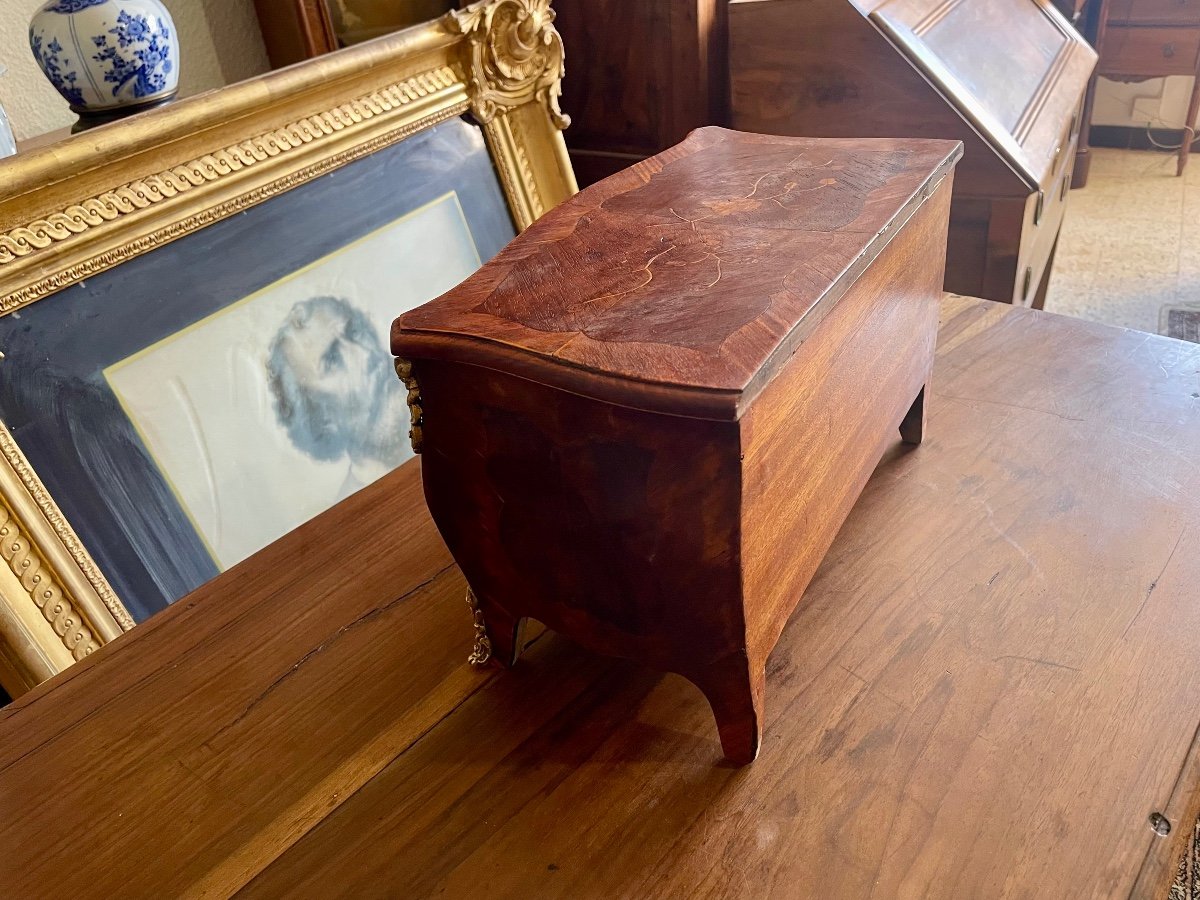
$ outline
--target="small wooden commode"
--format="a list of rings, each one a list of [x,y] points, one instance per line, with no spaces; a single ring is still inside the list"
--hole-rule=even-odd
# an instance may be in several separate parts
[[[677,146],[587,189],[542,218],[460,287],[396,320],[391,340],[414,407],[414,441],[422,451],[424,490],[433,518],[472,590],[488,652],[504,667],[516,661],[521,619],[530,616],[596,652],[631,658],[692,680],[711,702],[727,759],[744,765],[759,751],[766,658],[871,472],[898,432],[907,443],[921,441],[926,383],[933,363],[953,170],[962,145],[940,140],[807,139],[751,135],[706,127]]]

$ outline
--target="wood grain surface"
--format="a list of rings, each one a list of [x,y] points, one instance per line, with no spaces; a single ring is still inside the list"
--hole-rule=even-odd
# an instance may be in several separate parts
[[[950,171],[963,150],[958,142],[929,140],[816,140],[744,134],[718,128],[702,128],[679,145],[587,189],[555,208],[455,290],[398,318],[392,330],[392,352],[407,359],[446,357],[456,362],[485,365],[589,396],[639,408],[716,418],[735,418],[784,364],[819,316],[812,313],[836,302]]]
[[[471,632],[463,585],[422,506],[415,463],[353,497],[0,712],[0,893],[7,897],[321,896],[384,897],[1065,897],[1164,896],[1176,850],[1195,817],[1200,681],[1200,468],[1200,346],[1004,306],[950,297],[945,301],[923,445],[891,448],[846,522],[769,661],[766,748],[751,768],[725,768],[703,696],[683,679],[594,655],[552,634],[535,639],[513,671],[472,671],[465,664]],[[1176,826],[1165,840],[1148,827],[1156,810]]]

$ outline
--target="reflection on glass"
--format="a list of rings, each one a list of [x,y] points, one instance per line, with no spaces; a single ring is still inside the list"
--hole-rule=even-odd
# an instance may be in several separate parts
[[[346,46],[358,43],[407,27],[435,19],[458,6],[456,0],[328,0],[328,7],[340,45]]]

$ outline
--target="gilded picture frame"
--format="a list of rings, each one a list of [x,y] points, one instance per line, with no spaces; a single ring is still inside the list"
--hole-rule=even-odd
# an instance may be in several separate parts
[[[0,201],[0,316],[18,313],[26,306],[454,117],[469,113],[481,127],[516,227],[522,229],[577,190],[561,131],[569,123],[558,104],[565,59],[548,0],[485,0],[429,23],[33,150],[0,164],[6,194]],[[132,628],[135,622],[8,430],[0,426],[0,686],[15,697]]]

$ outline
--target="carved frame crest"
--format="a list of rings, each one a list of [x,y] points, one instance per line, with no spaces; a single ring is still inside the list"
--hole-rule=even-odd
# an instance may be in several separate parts
[[[0,162],[6,197],[0,201],[0,315],[4,315],[452,117],[470,111],[482,127],[518,230],[577,190],[560,129],[569,123],[557,105],[565,63],[549,0],[485,0],[433,22],[125,120]],[[133,621],[5,427],[0,422],[0,684],[14,697],[131,629]]]

